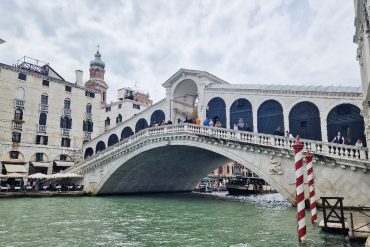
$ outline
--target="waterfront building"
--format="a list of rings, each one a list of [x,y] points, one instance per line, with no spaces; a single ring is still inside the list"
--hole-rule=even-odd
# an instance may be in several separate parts
[[[105,69],[105,64],[101,59],[101,53],[97,51],[94,58],[90,63],[90,76],[87,82],[83,84],[83,74],[82,70],[76,70],[76,79],[73,83],[67,81],[47,63],[26,57],[18,61],[16,65],[0,64],[0,102],[2,106],[0,110],[0,155],[1,161],[0,174],[15,173],[29,174],[39,172],[46,174],[54,173],[65,169],[81,159],[81,150],[83,143],[102,134],[111,126],[115,126],[128,119],[144,109],[150,104],[146,102],[125,98],[106,104],[108,84],[104,81]],[[136,90],[132,90],[132,94],[136,95]],[[146,99],[151,103],[148,94]],[[118,142],[119,138],[113,141]]]

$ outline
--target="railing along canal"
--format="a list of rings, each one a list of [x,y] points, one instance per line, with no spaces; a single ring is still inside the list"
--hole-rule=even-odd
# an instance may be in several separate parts
[[[292,151],[295,138],[290,138],[279,136],[250,132],[203,126],[191,124],[181,124],[179,125],[168,125],[150,128],[145,129],[111,146],[106,149],[87,158],[83,161],[70,168],[74,170],[89,161],[102,156],[115,148],[120,147],[126,144],[128,145],[132,143],[151,136],[155,136],[167,134],[180,133],[187,133],[221,139],[227,141],[232,141],[242,143],[273,147]],[[302,139],[304,146],[304,151],[312,150],[313,154],[356,161],[366,161],[368,158],[368,152],[366,148],[361,148],[353,146]]]

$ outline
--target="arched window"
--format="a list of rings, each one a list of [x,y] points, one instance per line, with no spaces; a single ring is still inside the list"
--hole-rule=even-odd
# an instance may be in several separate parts
[[[39,121],[39,125],[46,125],[47,120],[47,116],[46,113],[42,112],[41,114],[40,112]]]
[[[69,111],[71,104],[70,98],[69,100],[68,98],[64,100],[64,109],[68,109]]]
[[[137,133],[142,130],[148,127],[148,124],[146,120],[142,118],[138,120],[135,126],[135,133]]]
[[[25,91],[24,88],[20,87],[18,89],[17,87],[16,94],[15,98],[19,100],[24,100],[25,95]]]
[[[230,109],[230,128],[232,129],[234,128],[234,124],[238,125],[242,120],[243,123],[243,128],[247,130],[247,126],[249,126],[249,130],[253,130],[253,115],[251,103],[246,99],[240,98],[236,100],[235,100],[231,106]]]
[[[165,113],[161,110],[157,110],[153,112],[151,116],[151,124],[161,123],[165,121]]]
[[[122,122],[122,116],[123,115],[119,114],[116,119],[116,123],[118,123]]]
[[[72,119],[70,117],[66,116],[65,117],[61,117],[60,124],[60,128],[62,128],[71,129],[72,125]]]
[[[110,119],[108,116],[105,121],[105,126],[109,126],[110,124]]]
[[[216,121],[220,121],[222,127],[226,127],[226,105],[223,99],[219,97],[215,97],[209,101],[206,110],[206,116],[213,120],[214,123],[216,123]]]
[[[134,134],[131,128],[130,127],[126,127],[122,130],[121,135],[121,139],[124,139],[129,137],[133,135]]]
[[[117,143],[118,143],[119,139],[118,141],[118,136],[116,134],[112,134],[112,136],[111,134],[108,140],[108,147],[113,145]]]
[[[87,104],[86,107],[86,113],[92,113],[92,105],[91,104]]]
[[[20,109],[16,109],[14,115],[14,119],[17,120],[22,120],[23,118],[23,111]]]
[[[85,160],[86,158],[92,156],[94,153],[93,148],[89,147],[85,150],[84,156]]]
[[[106,149],[106,146],[104,142],[103,141],[99,141],[96,146],[96,153],[97,153]]]
[[[364,120],[360,113],[360,109],[356,106],[351,104],[342,104],[333,108],[329,113],[327,119],[327,127],[328,141],[332,141],[335,136],[336,136],[338,131],[340,131],[344,137],[346,144],[355,144],[358,139],[361,139],[363,144],[366,145],[366,139],[364,133]]]
[[[283,109],[280,103],[274,100],[267,100],[260,106],[257,112],[257,122],[258,132],[260,133],[280,135],[284,135],[284,124]]]
[[[44,93],[41,95],[41,104],[47,106],[48,104],[48,95]]]
[[[313,140],[317,140],[321,141],[321,131],[320,118],[320,114],[319,110],[316,105],[310,102],[304,101],[306,102],[301,102],[295,105],[291,110],[289,114],[289,131],[295,138],[298,134],[301,138]]]

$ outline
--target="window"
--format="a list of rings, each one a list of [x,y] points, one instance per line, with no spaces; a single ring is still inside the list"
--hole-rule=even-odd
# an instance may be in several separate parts
[[[45,80],[45,78],[42,82],[42,85],[45,86],[49,87],[49,80]]]
[[[70,139],[68,138],[62,138],[61,145],[63,147],[70,147]]]
[[[119,104],[118,107],[118,109],[121,109],[122,108],[122,104]]]
[[[46,113],[40,113],[39,120],[39,125],[46,125],[47,117]]]
[[[92,113],[92,108],[91,104],[87,104],[86,107],[86,113]]]
[[[133,104],[133,108],[136,109],[140,110],[140,105],[138,104]]]
[[[14,115],[14,119],[17,120],[22,120],[23,118],[23,111],[20,109],[16,109]]]
[[[106,112],[110,112],[111,111],[111,107],[109,106],[110,107],[106,107],[105,111],[106,109]]]
[[[71,129],[72,123],[72,119],[68,117],[61,117],[60,122],[60,128]]]
[[[85,96],[92,97],[90,98],[95,98],[95,93],[87,91],[85,91]]]
[[[26,81],[27,75],[23,73],[19,73],[18,75],[18,79],[21,80],[22,80]]]
[[[64,109],[70,109],[70,100],[69,99],[65,99],[64,102]]]
[[[72,88],[73,87],[67,86],[65,86],[65,91],[70,92],[71,92]]]
[[[89,121],[83,121],[83,131],[92,132],[93,132],[93,122]]]
[[[66,161],[67,159],[67,155],[62,155],[64,154],[60,155],[60,160],[62,161]]]
[[[105,126],[109,126],[110,124],[110,119],[108,116],[105,121]]]
[[[13,132],[12,135],[12,142],[16,142],[17,143],[21,142],[21,133],[15,132]]]
[[[19,155],[19,152],[17,151],[10,151],[9,155],[11,159],[18,159]]]
[[[41,94],[41,104],[44,105],[48,105],[48,95],[43,94],[42,96]]]
[[[120,113],[116,119],[116,123],[118,123],[122,122],[122,116]]]
[[[48,136],[37,135],[36,138],[36,144],[40,144],[47,145],[48,143]]]
[[[43,155],[45,154],[41,153],[36,153],[36,160],[34,161],[38,162],[43,161]]]

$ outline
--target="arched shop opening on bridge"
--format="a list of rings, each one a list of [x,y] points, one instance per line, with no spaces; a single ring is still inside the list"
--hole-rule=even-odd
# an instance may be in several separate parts
[[[135,126],[135,133],[137,133],[142,130],[148,128],[148,124],[146,120],[143,118],[142,118],[138,120]]]
[[[104,142],[103,141],[99,141],[96,146],[96,153],[100,152],[106,149],[106,146]]]
[[[295,138],[298,134],[300,138],[322,141],[321,135],[320,112],[317,106],[310,102],[304,101],[306,102],[301,102],[295,105],[291,110],[289,114],[289,131]]]
[[[113,145],[119,142],[119,139],[117,135],[116,134],[112,134],[109,136],[108,143],[108,147]]]
[[[327,117],[327,127],[328,141],[332,141],[335,136],[336,136],[338,131],[340,131],[344,137],[345,143],[351,145],[355,144],[358,139],[361,139],[365,147],[366,144],[366,139],[364,133],[364,120],[360,113],[360,109],[356,106],[351,104],[342,104],[333,108],[329,113]]]
[[[194,81],[189,79],[186,79],[177,84],[173,92],[173,95],[170,101],[170,114],[169,118],[176,120],[180,119],[181,120],[185,120],[185,118],[196,118],[197,116],[198,93],[198,89],[197,85]]]
[[[151,116],[151,120],[150,121],[151,125],[155,124],[162,123],[165,121],[165,113],[161,110],[157,110],[153,112]]]
[[[268,100],[263,103],[262,103],[257,112],[257,124],[258,132],[261,133],[268,134],[283,135],[284,133],[284,122],[283,109],[280,103],[275,100]]]
[[[206,116],[210,118],[215,123],[216,121],[220,121],[221,124],[225,129],[226,125],[226,106],[225,102],[222,98],[218,97],[215,97],[209,101],[206,110]]]
[[[125,127],[125,129],[124,127],[121,133],[121,139],[124,139],[129,137],[133,135],[134,135],[134,134],[133,130],[129,127]]]
[[[250,130],[253,131],[253,117],[252,106],[250,102],[246,99],[242,98],[238,98],[240,99],[235,100],[231,106],[230,109],[230,129],[234,129],[234,125],[238,125],[242,122],[244,125],[247,124],[250,126]]]
[[[94,152],[93,148],[89,147],[87,148],[86,149],[84,155],[85,160],[88,156],[89,157],[91,156],[95,153]]]

